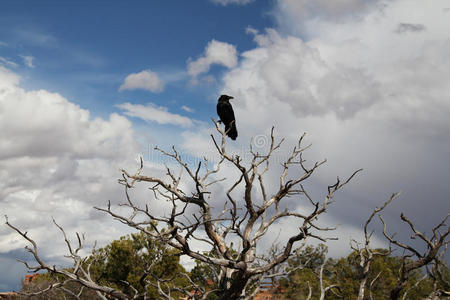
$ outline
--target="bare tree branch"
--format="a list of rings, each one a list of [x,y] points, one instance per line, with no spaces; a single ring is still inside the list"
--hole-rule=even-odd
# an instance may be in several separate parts
[[[334,291],[331,289],[336,289],[340,290],[339,286],[337,284],[333,284],[326,286],[324,284],[323,275],[324,267],[326,262],[325,261],[321,264],[319,272],[320,294],[319,300],[324,300],[327,292],[330,291]],[[340,297],[342,297],[334,292],[332,292],[336,295]]]
[[[450,232],[450,227],[446,224],[449,214],[433,229],[433,236],[429,239],[422,233],[417,230],[411,220],[409,220],[402,212],[400,218],[401,217],[402,221],[408,224],[413,234],[411,238],[413,239],[417,237],[427,245],[426,250],[422,253],[417,249],[412,246],[394,239],[394,235],[388,235],[386,228],[387,226],[383,218],[379,216],[383,226],[383,234],[390,243],[399,247],[400,248],[405,250],[407,254],[404,255],[403,263],[400,270],[400,277],[395,287],[391,290],[390,297],[391,300],[397,300],[400,296],[401,291],[406,285],[410,275],[413,270],[419,269],[433,262],[437,258],[439,258],[439,251],[442,249],[446,249],[446,245],[450,242],[446,239]],[[441,232],[441,229],[445,229],[447,227],[446,231]],[[409,260],[406,259],[408,256]]]
[[[168,151],[156,147],[155,149],[173,161],[176,167],[165,165],[166,177],[162,178],[143,174],[144,164],[140,157],[138,169],[133,174],[123,169],[119,183],[124,186],[126,201],[121,206],[129,208],[131,213],[116,212],[109,202],[106,208],[94,208],[110,215],[113,219],[142,232],[148,237],[159,241],[179,251],[179,255],[185,255],[218,269],[218,289],[215,293],[222,299],[238,299],[252,285],[269,276],[274,276],[281,272],[271,272],[286,261],[291,255],[296,243],[312,238],[324,241],[330,238],[321,237],[321,232],[335,229],[318,226],[317,221],[333,202],[335,193],[349,183],[361,170],[354,171],[347,179],[341,181],[338,177],[336,182],[327,188],[323,201],[314,200],[306,190],[303,185],[326,160],[309,165],[303,157],[304,152],[310,145],[304,146],[305,133],[301,136],[282,164],[278,187],[273,190],[268,189],[265,182],[265,176],[269,171],[273,157],[279,150],[284,141],[275,139],[274,128],[271,129],[268,147],[263,151],[256,151],[251,140],[249,151],[250,159],[243,159],[238,155],[229,153],[226,146],[226,132],[213,120],[220,139],[210,135],[219,156],[218,162],[213,165],[205,158],[194,166],[186,162],[175,147]],[[130,296],[112,288],[99,285],[91,279],[89,269],[85,267],[83,258],[79,255],[85,238],[77,234],[77,246],[73,248],[63,229],[54,221],[62,233],[69,253],[67,257],[71,258],[75,264],[73,272],[47,265],[39,256],[36,243],[23,232],[7,222],[9,226],[25,238],[33,246],[26,249],[34,255],[37,266],[25,265],[31,270],[36,271],[43,270],[62,275],[104,295],[121,299],[135,298],[141,296],[135,287],[128,286],[135,293]],[[258,244],[273,225],[287,218],[295,220],[298,228],[268,260],[261,260],[257,255]],[[164,201],[170,204],[169,212],[163,216],[154,214],[149,203],[142,207],[134,202],[129,193],[137,184],[147,183],[155,201]],[[195,294],[169,286],[167,279],[159,278],[154,285],[162,298],[171,299],[173,292],[184,292],[187,297],[203,297],[207,292],[191,282],[190,288],[195,290]],[[235,169],[238,175],[225,190],[227,195],[215,195],[212,188],[219,183],[230,184],[218,175],[224,165]],[[308,213],[291,211],[287,208],[282,208],[283,203],[289,196],[312,206]],[[192,239],[211,247],[215,255],[212,256],[193,246]],[[216,197],[226,198],[222,208],[219,212],[211,205]],[[145,275],[142,280],[143,284],[151,284]],[[189,192],[181,190],[181,186],[189,186]],[[322,288],[326,292],[336,286]],[[238,250],[232,247],[237,244]]]
[[[63,275],[67,279],[60,283],[54,284],[48,287],[46,290],[47,291],[53,288],[59,288],[70,282],[75,281],[90,289],[95,290],[118,299],[129,299],[126,295],[121,292],[109,287],[99,285],[92,280],[87,274],[82,265],[83,260],[77,253],[82,248],[82,244],[78,234],[77,235],[79,244],[75,251],[73,249],[65,234],[64,230],[54,221],[55,225],[62,231],[70,254],[69,256],[74,262],[74,272],[64,269],[59,269],[44,262],[39,255],[36,242],[27,235],[27,232],[22,231],[8,222],[8,216],[5,216],[7,226],[14,230],[31,244],[33,247],[26,246],[25,249],[32,254],[35,260],[38,264],[38,266],[33,267],[24,262],[28,269],[33,272],[37,272],[41,270],[45,270],[53,274]]]
[[[371,265],[376,256],[385,256],[390,255],[391,251],[385,252],[380,252],[370,248],[370,240],[372,236],[373,232],[369,232],[368,227],[370,223],[373,219],[375,215],[379,213],[389,204],[395,199],[399,196],[399,193],[395,193],[379,208],[374,209],[372,213],[366,221],[364,227],[364,233],[365,239],[363,248],[359,246],[361,245],[356,241],[352,240],[350,244],[351,249],[357,253],[359,261],[360,274],[360,281],[358,293],[357,300],[363,300],[365,296],[366,287],[369,276]],[[371,286],[374,281],[369,285]]]

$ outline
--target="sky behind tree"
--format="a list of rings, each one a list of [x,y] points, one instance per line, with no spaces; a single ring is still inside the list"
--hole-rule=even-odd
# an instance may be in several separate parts
[[[235,153],[243,155],[252,136],[261,150],[267,145],[271,126],[279,138],[286,137],[285,148],[277,157],[281,161],[304,131],[313,146],[306,155],[309,163],[327,157],[328,161],[309,185],[312,194],[320,198],[337,176],[344,178],[360,167],[365,169],[338,197],[323,222],[328,225],[342,224],[337,233],[339,241],[329,245],[331,255],[347,255],[349,238],[360,238],[362,225],[372,210],[386,201],[392,192],[403,191],[402,196],[385,211],[387,222],[406,239],[407,227],[401,225],[398,216],[402,210],[424,231],[428,231],[449,212],[450,144],[450,63],[447,58],[450,51],[450,2],[446,0],[427,2],[416,0],[351,0],[347,1],[273,0],[135,1],[131,3],[123,1],[64,1],[16,1],[2,1],[0,16],[0,212],[9,216],[11,222],[27,231],[39,242],[46,258],[62,264],[63,241],[51,222],[51,215],[70,233],[85,232],[91,245],[95,239],[102,245],[128,232],[126,228],[94,210],[92,206],[104,206],[109,199],[114,205],[123,201],[123,190],[116,182],[120,169],[135,170],[137,155],[144,155],[147,174],[164,175],[161,157],[151,150],[156,144],[165,149],[175,144],[191,162],[214,154],[209,136],[213,129],[210,118],[216,118],[215,105],[220,93],[232,94],[239,138],[228,144]],[[4,225],[0,230],[0,269],[11,272],[0,272],[0,290],[17,289],[25,271],[14,259],[24,258],[23,241]],[[268,176],[268,189],[277,187],[277,167]],[[296,224],[284,223],[273,229],[283,239],[290,230],[279,230]],[[148,191],[143,187],[133,195],[143,204]],[[297,210],[305,209],[301,202],[292,198],[288,207]],[[219,200],[227,182],[214,189]],[[374,245],[387,246],[377,234]],[[165,204],[157,203],[152,206],[163,213]],[[225,175],[232,176],[232,171],[225,169]]]

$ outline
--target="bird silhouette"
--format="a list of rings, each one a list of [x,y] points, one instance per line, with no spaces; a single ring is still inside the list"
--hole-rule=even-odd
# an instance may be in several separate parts
[[[236,140],[236,139],[238,135],[236,127],[236,123],[233,109],[231,103],[228,101],[234,97],[226,95],[221,95],[218,100],[217,107],[217,113],[220,118],[221,122],[224,123],[225,127],[225,131],[228,137],[229,136],[232,140]]]

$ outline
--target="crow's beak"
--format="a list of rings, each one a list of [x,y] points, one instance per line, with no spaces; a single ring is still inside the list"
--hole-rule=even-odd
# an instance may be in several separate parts
[[[229,99],[234,99],[234,97],[230,96],[229,95]]]

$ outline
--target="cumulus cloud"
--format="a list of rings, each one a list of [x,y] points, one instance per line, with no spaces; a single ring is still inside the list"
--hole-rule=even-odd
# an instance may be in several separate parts
[[[450,112],[450,87],[448,83],[450,76],[450,63],[447,58],[450,48],[447,32],[450,27],[450,19],[444,17],[446,1],[438,1],[431,4],[422,1],[398,0],[382,2],[383,9],[376,5],[360,9],[360,17],[337,20],[313,17],[306,22],[300,18],[294,26],[302,27],[308,34],[307,41],[300,35],[290,35],[279,29],[270,29],[262,34],[251,28],[247,31],[253,34],[257,47],[242,54],[240,64],[225,74],[223,90],[235,97],[234,105],[239,135],[237,151],[241,151],[251,136],[266,135],[274,124],[279,136],[285,137],[288,148],[302,132],[306,131],[313,146],[305,156],[310,162],[328,157],[328,162],[310,184],[314,193],[320,195],[320,188],[334,182],[336,174],[342,178],[358,168],[364,168],[364,172],[351,183],[328,211],[334,223],[347,224],[337,234],[341,239],[340,247],[347,247],[349,233],[359,229],[373,208],[380,205],[393,192],[402,190],[403,194],[385,213],[391,227],[404,234],[409,229],[399,225],[399,214],[402,210],[413,219],[420,228],[429,229],[448,212],[447,196],[450,191],[445,179],[450,177],[450,132],[450,120],[446,117]],[[426,29],[417,34],[397,34],[398,24],[422,24]],[[274,171],[268,182],[278,182]],[[288,17],[286,12],[278,11],[280,19]],[[289,207],[303,208],[297,202],[292,202]],[[186,148],[195,148],[187,137]],[[424,12],[413,15],[412,10]],[[194,144],[202,144],[197,139]]]
[[[117,155],[126,153],[133,141],[131,137],[117,139],[116,132],[122,130],[126,132],[131,131],[131,124],[127,119],[116,114],[112,114],[109,120],[95,119],[90,119],[89,112],[68,101],[60,95],[42,90],[26,92],[17,86],[11,85],[11,81],[2,84],[2,89],[0,93],[3,117],[0,122],[3,129],[1,134],[3,142],[0,147],[0,159],[9,159],[27,157],[51,157],[56,154],[69,154],[76,157],[97,157],[106,158],[112,155],[110,148],[114,148]],[[2,70],[2,78],[10,76],[15,79],[14,76]],[[12,142],[12,138],[18,136],[22,138]],[[53,141],[62,141],[57,144]]]
[[[275,99],[289,104],[298,116],[333,114],[342,119],[353,118],[356,114],[377,109],[377,113],[370,117],[392,119],[397,123],[398,118],[413,125],[415,117],[424,122],[431,122],[441,128],[448,124],[441,112],[448,110],[448,105],[444,95],[450,92],[444,78],[449,78],[448,67],[439,68],[433,71],[433,61],[442,61],[443,66],[448,64],[444,59],[450,43],[440,34],[444,27],[432,19],[440,17],[441,9],[426,5],[422,5],[427,14],[421,18],[409,16],[401,10],[409,6],[403,1],[394,1],[382,11],[375,10],[360,20],[351,20],[338,24],[326,21],[320,23],[312,40],[306,42],[295,36],[283,36],[273,29],[262,34],[252,31],[259,47],[242,54],[243,60],[240,67],[228,73],[225,78],[229,86],[258,86],[245,91],[260,94],[257,101],[267,103]],[[399,20],[410,21],[419,20],[413,24],[428,24],[429,30],[421,35],[412,37],[397,34],[391,30],[396,28]],[[440,91],[439,95],[427,94],[429,90]]]
[[[232,4],[241,5],[245,5],[250,3],[254,1],[255,0],[209,0],[212,2],[216,4],[219,4],[225,6]]]
[[[132,73],[126,77],[124,83],[120,86],[119,91],[128,90],[140,89],[147,90],[153,92],[159,92],[163,91],[164,87],[164,83],[163,82],[158,75],[158,74],[150,70],[145,70],[138,73]]]
[[[314,23],[326,20],[336,22],[340,22],[347,19],[351,19],[356,20],[362,17],[369,11],[378,5],[382,10],[382,5],[379,4],[380,0],[337,0],[333,1],[321,0],[276,0],[274,16],[281,30],[291,34],[300,34],[306,38],[314,29]]]
[[[0,90],[4,93],[10,92],[14,91],[17,87],[20,81],[20,76],[8,69],[4,67],[0,66]]]
[[[52,262],[66,252],[60,233],[51,223],[52,216],[66,229],[69,236],[73,236],[74,231],[87,234],[87,250],[96,239],[101,245],[129,231],[125,228],[112,226],[108,217],[93,210],[92,206],[104,206],[109,199],[113,203],[122,202],[122,189],[115,181],[120,176],[118,169],[135,167],[137,163],[135,159],[140,149],[135,140],[135,135],[130,121],[124,117],[117,114],[111,114],[108,119],[93,118],[88,111],[71,102],[59,94],[41,90],[27,91],[20,86],[20,77],[12,71],[0,66],[0,141],[0,211],[8,216],[10,222],[28,232],[28,235],[38,242],[42,255]],[[5,226],[0,226],[0,269],[5,269],[15,251],[25,245],[24,240]],[[0,274],[0,282],[10,282],[10,274]],[[24,274],[17,271],[14,280],[18,283]]]
[[[189,59],[187,64],[188,74],[195,79],[199,75],[205,73],[209,71],[211,65],[215,64],[224,66],[228,68],[234,68],[237,64],[237,52],[236,47],[230,44],[223,42],[213,40],[208,43],[205,49],[205,54],[195,60]]]
[[[348,237],[360,238],[360,228],[372,209],[387,199],[392,192],[403,190],[403,195],[386,210],[385,217],[389,227],[404,235],[408,228],[399,225],[399,214],[402,210],[425,232],[448,212],[450,137],[449,132],[450,63],[447,58],[450,48],[447,35],[450,19],[444,18],[446,1],[436,0],[431,4],[422,1],[398,0],[383,2],[383,6],[359,6],[358,1],[341,1],[345,7],[360,7],[359,18],[313,18],[292,18],[294,11],[277,9],[278,19],[290,19],[291,33],[300,28],[309,36],[290,35],[280,28],[268,30],[262,34],[249,28],[256,42],[255,48],[244,53],[238,66],[236,54],[230,55],[230,51],[218,51],[213,55],[206,50],[204,55],[191,63],[191,76],[195,77],[208,71],[211,64],[219,62],[232,69],[225,74],[223,90],[235,97],[234,105],[239,135],[238,140],[230,146],[230,152],[244,158],[250,136],[267,137],[258,146],[261,154],[267,145],[270,128],[274,124],[277,136],[286,138],[284,146],[290,152],[298,135],[308,131],[307,140],[314,145],[303,155],[309,164],[327,157],[328,162],[305,187],[320,200],[326,191],[326,186],[334,182],[338,174],[342,178],[363,167],[363,172],[335,197],[336,202],[329,206],[327,218],[319,220],[326,225],[344,224],[335,235],[341,238],[331,253],[344,256],[342,249],[348,249]],[[124,159],[137,152],[129,120],[113,113],[108,120],[90,118],[88,112],[71,103],[60,95],[43,91],[26,91],[20,88],[17,74],[0,67],[0,136],[0,192],[0,210],[10,215],[10,220],[30,229],[29,234],[52,246],[58,232],[48,228],[50,215],[63,216],[64,226],[90,234],[89,228],[97,228],[95,237],[102,241],[122,230],[105,221],[90,209],[93,204],[120,197],[121,192],[114,179],[115,170],[127,163]],[[162,124],[173,124],[187,127],[182,135],[184,149],[194,156],[203,157],[205,151],[214,152],[208,130],[190,130],[193,120],[170,112],[164,106],[124,104],[118,105],[127,115]],[[4,228],[0,230],[0,249],[6,252],[22,246],[15,235]],[[272,171],[266,174],[267,193],[271,194],[276,188],[279,164],[272,164]],[[426,29],[417,34],[397,34],[398,24],[422,24]],[[275,233],[281,232],[280,239],[287,236],[296,225],[288,222],[274,228]],[[229,180],[215,185],[211,199],[220,200]],[[289,208],[304,212],[303,199],[289,198]],[[236,178],[232,168],[222,168],[224,178]],[[281,162],[287,152],[275,154],[276,162]],[[384,244],[375,237],[376,247]],[[341,10],[328,8],[329,13]],[[412,9],[423,13],[414,14]]]
[[[166,107],[158,106],[152,103],[148,103],[147,105],[135,104],[127,103],[123,103],[116,106],[125,111],[124,114],[133,117],[139,118],[149,122],[153,121],[159,124],[168,124],[177,125],[181,126],[186,127],[192,126],[193,122],[191,119],[177,114],[170,113]]]
[[[83,255],[87,254],[96,240],[100,247],[132,230],[116,222],[109,217],[93,209],[93,206],[104,207],[110,199],[113,206],[124,201],[123,188],[117,184],[121,168],[133,171],[138,165],[137,156],[143,149],[137,144],[137,136],[130,121],[126,117],[113,113],[106,119],[92,117],[89,111],[81,108],[59,94],[43,90],[26,90],[21,87],[21,76],[0,65],[0,141],[0,211],[8,216],[11,223],[27,232],[38,244],[41,256],[52,264],[66,265],[71,262],[63,259],[63,254],[68,254],[60,232],[52,223],[52,216],[63,227],[70,239],[77,232],[86,234],[87,240]],[[18,256],[20,251],[27,243],[5,225],[0,230],[0,269],[13,269],[13,258],[31,259],[30,255]],[[164,112],[163,108],[152,106],[159,122],[174,122],[182,126],[191,124],[190,119]],[[11,285],[15,282],[19,284],[24,275],[23,268],[17,267],[13,272],[0,274],[0,282],[5,283],[0,289],[11,289]],[[144,184],[132,191],[132,196],[137,205],[148,204],[148,189]],[[156,164],[145,163],[145,172],[164,178],[165,170]],[[151,206],[156,215],[164,215],[167,204],[153,201]],[[133,107],[126,104],[129,114],[133,114]]]
[[[34,57],[32,56],[21,55],[20,57],[22,58],[25,65],[26,66],[30,68],[34,68],[35,66],[33,62],[34,61]]]
[[[374,104],[379,99],[378,82],[367,72],[358,66],[337,66],[324,61],[318,49],[304,42],[299,38],[291,36],[282,38],[274,29],[270,29],[264,34],[255,34],[255,41],[259,44],[260,48],[241,54],[244,58],[239,73],[232,71],[225,76],[228,83],[238,84],[242,80],[250,81],[258,86],[258,92],[260,96],[257,100],[262,104],[267,104],[275,98],[292,106],[299,116],[311,115],[323,115],[333,111],[342,119],[351,117],[360,110]],[[342,89],[344,83],[346,88]]]

